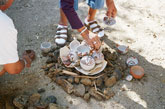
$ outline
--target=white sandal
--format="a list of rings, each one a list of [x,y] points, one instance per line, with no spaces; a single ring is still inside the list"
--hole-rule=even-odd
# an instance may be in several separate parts
[[[58,24],[57,31],[55,37],[55,43],[59,46],[65,46],[66,42],[67,42],[68,34],[68,30],[67,26],[59,25]]]
[[[98,34],[98,37],[101,38],[104,36],[104,30],[98,25],[97,21],[93,20],[95,21],[92,21],[88,22],[86,17],[84,24],[88,29],[89,30],[94,33]]]

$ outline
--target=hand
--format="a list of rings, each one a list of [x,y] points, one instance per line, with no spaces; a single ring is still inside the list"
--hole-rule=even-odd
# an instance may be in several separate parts
[[[106,14],[109,18],[113,17],[111,18],[115,18],[117,13],[117,10],[113,1],[111,1],[107,0],[107,7],[108,9]]]

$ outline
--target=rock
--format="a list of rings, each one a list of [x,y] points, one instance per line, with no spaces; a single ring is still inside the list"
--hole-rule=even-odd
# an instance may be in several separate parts
[[[46,104],[55,103],[57,102],[57,98],[54,96],[48,96],[44,101]]]
[[[50,102],[49,107],[48,109],[59,109],[57,105],[58,104],[51,103]]]
[[[27,105],[29,97],[25,95],[20,95],[16,97],[15,97],[13,101],[13,103],[17,108],[22,109]]]
[[[101,86],[103,83],[103,79],[102,78],[98,78],[96,81],[96,85],[99,86]]]
[[[74,88],[72,84],[65,80],[64,81],[62,85],[63,89],[69,94],[71,94],[74,90]]]
[[[121,70],[117,68],[116,68],[113,73],[113,75],[117,78],[115,79],[120,80],[122,78],[123,74],[123,72],[121,72]]]
[[[52,53],[48,53],[49,58],[50,57],[53,57],[55,55]]]
[[[31,106],[34,105],[38,104],[41,98],[41,95],[39,93],[35,93],[31,95],[29,99],[29,103]]]
[[[108,87],[109,87],[113,86],[116,82],[116,78],[117,77],[113,76],[109,78],[105,81],[105,86]]]
[[[45,91],[45,89],[44,88],[40,88],[40,90],[39,88],[37,92],[40,93],[44,93]]]
[[[74,82],[78,84],[80,82],[80,78],[76,77],[75,77],[74,81],[76,81]]]
[[[85,93],[85,86],[82,84],[78,84],[80,85],[75,85],[74,90],[75,88],[74,93],[77,97],[78,96],[83,97]]]
[[[49,72],[54,72],[55,70],[55,68],[53,67],[49,69]]]
[[[88,93],[87,92],[84,96],[84,100],[86,100],[88,102],[90,99],[90,94]]]
[[[74,81],[74,78],[73,77],[69,77],[67,80],[71,83],[75,82]]]
[[[85,85],[86,86],[91,86],[92,85],[92,81],[91,80],[87,78],[83,78],[82,80],[81,78],[81,83]]]
[[[102,101],[103,99],[101,95],[99,95],[95,89],[95,88],[92,87],[89,92],[89,94],[95,98],[97,100]]]
[[[26,109],[35,109],[37,108],[31,106]]]

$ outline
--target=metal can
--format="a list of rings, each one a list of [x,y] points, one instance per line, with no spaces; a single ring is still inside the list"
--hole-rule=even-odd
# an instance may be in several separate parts
[[[134,66],[138,64],[138,59],[135,57],[131,57],[127,59],[126,63],[130,68],[130,66]]]
[[[117,45],[117,51],[121,54],[126,54],[128,52],[129,48],[128,46],[122,45]]]

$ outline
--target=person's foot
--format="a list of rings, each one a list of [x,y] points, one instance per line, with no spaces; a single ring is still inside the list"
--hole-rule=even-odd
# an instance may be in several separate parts
[[[69,27],[65,26],[59,24],[57,28],[57,31],[55,37],[55,43],[59,46],[65,46],[66,42],[67,42],[68,34],[68,28]]]
[[[35,52],[32,50],[25,50],[23,54],[23,58],[26,62],[25,63],[26,67],[29,67],[27,68],[31,67],[32,60],[33,62],[35,58]]]
[[[93,20],[95,21],[89,21],[88,22],[87,17],[84,22],[84,24],[87,28],[89,30],[94,33],[98,35],[99,38],[102,38],[104,35],[104,30],[98,25],[97,21]]]

